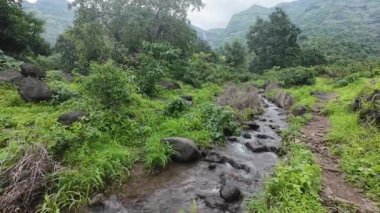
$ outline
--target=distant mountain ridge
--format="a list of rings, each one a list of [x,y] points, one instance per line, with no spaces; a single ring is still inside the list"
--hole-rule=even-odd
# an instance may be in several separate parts
[[[316,38],[324,40],[343,40],[349,43],[354,43],[362,45],[366,48],[376,48],[380,49],[380,47],[371,47],[374,46],[380,46],[380,0],[299,0],[294,2],[281,3],[276,6],[285,10],[292,21],[303,30],[303,35],[311,39]],[[225,29],[210,30],[200,32],[205,36],[207,41],[214,47],[219,47],[225,42],[231,41],[235,39],[243,40],[251,25],[254,23],[257,17],[266,18],[274,11],[275,7],[269,8],[253,5],[252,7],[233,16]]]
[[[25,10],[36,13],[37,17],[38,17],[45,21],[45,31],[42,36],[47,41],[51,44],[54,44],[59,35],[64,32],[64,31],[68,26],[72,25],[74,17],[74,11],[68,9],[69,2],[66,0],[39,0],[35,3],[31,3],[24,1],[22,5]]]

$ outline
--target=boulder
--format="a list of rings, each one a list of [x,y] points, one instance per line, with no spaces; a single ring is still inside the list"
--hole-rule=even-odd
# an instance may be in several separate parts
[[[68,112],[63,114],[58,118],[58,122],[65,125],[69,126],[76,122],[80,121],[82,118],[86,116],[86,113],[81,111],[74,111],[72,112]]]
[[[20,72],[16,70],[5,70],[0,72],[0,83],[3,82],[14,84],[19,84],[23,79],[24,78]]]
[[[36,66],[32,64],[26,63],[25,63],[21,65],[21,73],[26,77],[30,77],[40,79],[42,79],[46,77],[46,73],[43,70]]]
[[[162,139],[162,141],[172,146],[175,152],[175,153],[172,157],[173,160],[177,162],[188,163],[196,161],[200,159],[201,157],[201,153],[200,151],[192,140],[185,138],[175,137],[171,137],[173,138],[168,138]]]
[[[20,83],[19,88],[19,92],[22,97],[27,101],[32,102],[36,102],[48,100],[52,99],[53,95],[53,94],[50,88],[44,83],[36,79],[28,77],[28,78],[23,79]]]
[[[293,108],[292,113],[294,116],[301,116],[307,113],[307,108],[304,106],[297,106]]]
[[[177,82],[171,81],[163,81],[158,84],[160,85],[164,88],[168,90],[172,90],[181,89],[181,87]]]
[[[220,190],[220,195],[225,201],[230,202],[234,202],[240,200],[242,194],[239,188],[233,185],[229,184],[226,184],[222,186]]]

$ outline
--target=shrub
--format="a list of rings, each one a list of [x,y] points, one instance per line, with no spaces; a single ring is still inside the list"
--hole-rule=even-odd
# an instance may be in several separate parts
[[[161,62],[150,55],[146,54],[140,54],[139,57],[139,65],[136,70],[137,76],[137,80],[140,90],[145,94],[149,96],[153,96],[155,95],[157,91],[156,87],[156,83],[162,78],[167,71],[167,67],[161,65]]]
[[[179,98],[177,99],[176,99],[167,105],[165,109],[165,114],[167,115],[174,116],[178,116],[184,111],[185,111],[188,105],[183,99]]]
[[[297,67],[295,68],[291,68],[285,69],[280,71],[279,80],[284,83],[285,86],[287,87],[305,85],[311,85],[315,84],[315,75],[314,70],[307,68],[301,67]]]
[[[360,75],[359,73],[356,73],[349,75],[345,77],[335,81],[334,86],[340,88],[338,87],[343,87],[348,86],[348,85],[357,81],[360,79]]]
[[[51,86],[53,91],[53,95],[52,104],[59,104],[69,100],[69,99],[80,96],[78,92],[71,89],[64,83],[60,81],[55,81],[49,84]]]
[[[227,129],[231,131],[233,133],[237,133],[238,131],[238,123],[237,125],[235,114],[230,110],[225,109],[219,106],[212,104],[208,104],[201,107],[200,114],[201,120],[204,126],[211,134],[212,138],[216,141],[224,141],[224,130]]]
[[[124,104],[129,102],[131,94],[135,91],[134,78],[129,72],[122,69],[118,67],[111,62],[104,64],[99,64],[95,63],[91,64],[91,74],[85,83],[85,87],[89,94],[99,101],[101,104],[107,108],[117,108]]]

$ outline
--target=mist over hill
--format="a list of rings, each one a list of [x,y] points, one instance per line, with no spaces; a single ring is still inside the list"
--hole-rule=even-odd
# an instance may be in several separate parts
[[[47,41],[51,44],[54,44],[59,35],[59,34],[63,33],[66,28],[72,24],[74,16],[74,11],[68,9],[68,0],[39,0],[35,3],[31,3],[24,1],[22,6],[25,10],[36,13],[38,17],[45,21],[45,31],[42,36]]]
[[[378,45],[380,41],[380,1],[374,0],[347,0],[343,1],[335,0],[299,0],[294,2],[282,3],[276,6],[285,10],[288,14],[292,22],[293,22],[302,29],[302,42],[313,43],[317,47],[328,49],[328,46],[339,43],[340,48],[350,49],[348,48],[360,49],[357,58],[369,54],[378,54],[380,51]],[[236,39],[240,40],[244,40],[245,36],[249,29],[250,25],[254,24],[257,17],[266,18],[274,11],[275,7],[267,8],[258,5],[254,5],[246,10],[234,15],[225,29],[214,29],[200,32],[203,37],[215,48],[221,46],[224,42],[228,42]],[[334,54],[333,52],[328,54]]]

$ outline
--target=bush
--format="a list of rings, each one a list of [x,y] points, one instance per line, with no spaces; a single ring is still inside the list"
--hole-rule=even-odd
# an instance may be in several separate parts
[[[201,108],[200,116],[201,114],[201,120],[206,129],[211,133],[212,138],[216,141],[224,141],[224,130],[227,129],[231,131],[233,133],[237,133],[239,129],[236,120],[235,114],[230,110],[225,109],[219,106],[213,104],[209,104],[204,106]]]
[[[296,86],[307,85],[311,85],[315,84],[316,80],[315,79],[315,75],[314,70],[307,68],[301,67],[297,67],[295,68],[291,68],[285,69],[280,71],[279,78],[280,81],[283,82],[286,87]]]
[[[122,69],[118,67],[111,62],[104,64],[99,64],[95,63],[91,64],[91,73],[89,77],[85,83],[85,87],[88,92],[104,106],[107,108],[117,108],[124,104],[129,102],[131,94],[135,91],[134,78],[129,72]]]
[[[52,104],[59,104],[67,101],[72,98],[78,97],[79,95],[79,93],[71,89],[64,83],[60,81],[55,81],[49,84],[51,85],[53,91],[53,95]]]
[[[187,104],[183,99],[179,98],[173,101],[167,105],[165,109],[165,113],[166,115],[175,116],[179,116],[182,112],[186,110],[187,106]]]
[[[350,75],[335,81],[334,86],[340,88],[338,87],[343,87],[348,86],[348,85],[357,81],[360,79],[360,75],[359,73],[355,73]]]

